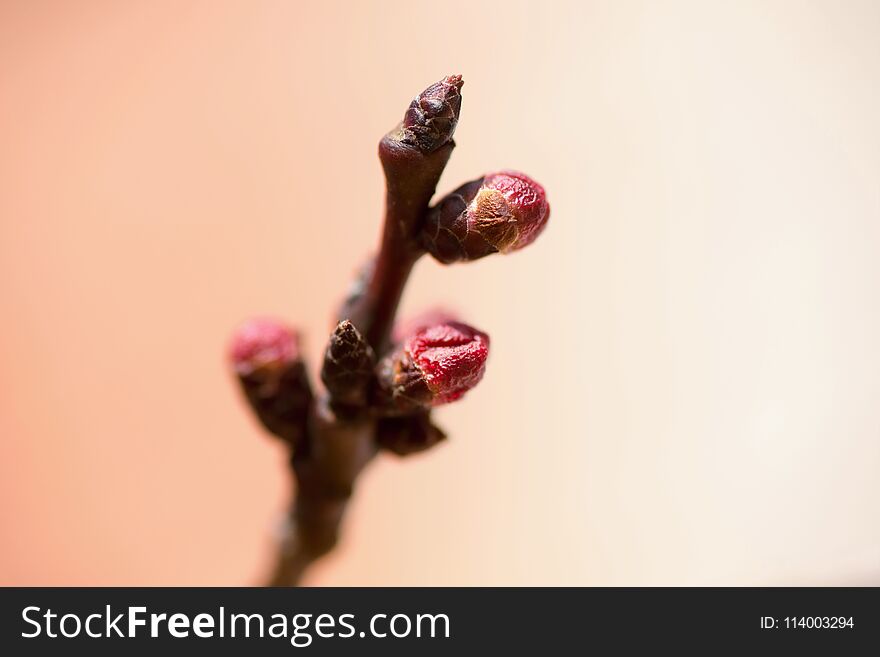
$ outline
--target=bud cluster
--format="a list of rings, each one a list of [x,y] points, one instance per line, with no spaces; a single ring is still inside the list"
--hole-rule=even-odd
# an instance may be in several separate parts
[[[526,175],[509,169],[490,173],[464,184],[431,205],[439,180],[454,148],[453,136],[461,113],[463,77],[452,74],[431,85],[413,99],[397,127],[381,139],[378,150],[386,182],[385,220],[378,252],[365,267],[344,304],[324,352],[320,375],[325,390],[317,400],[313,396],[297,333],[281,321],[267,318],[252,320],[237,328],[228,351],[232,368],[257,419],[291,448],[290,471],[295,481],[296,499],[289,512],[290,523],[281,541],[272,585],[294,585],[312,562],[336,546],[340,524],[358,475],[379,449],[403,456],[425,450],[444,440],[446,434],[431,421],[434,408],[460,399],[484,378],[490,343],[488,335],[439,311],[395,327],[395,316],[409,276],[419,258],[428,253],[443,264],[476,260],[494,253],[510,253],[531,244],[546,227],[551,210],[543,187]]]

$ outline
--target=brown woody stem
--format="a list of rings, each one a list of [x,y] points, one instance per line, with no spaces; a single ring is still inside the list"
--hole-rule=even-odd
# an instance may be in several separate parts
[[[309,427],[307,448],[293,455],[291,471],[297,485],[296,497],[290,511],[286,534],[282,539],[277,561],[269,582],[270,586],[295,586],[314,561],[333,550],[337,542],[341,522],[358,476],[377,451],[376,419],[366,412],[334,413],[331,408],[341,408],[326,394],[317,404]],[[348,319],[363,335],[378,357],[389,348],[391,332],[398,306],[413,265],[425,253],[417,237],[437,184],[454,146],[450,140],[428,154],[402,141],[402,133],[399,128],[380,141],[379,152],[386,179],[386,213],[380,249],[363,290],[342,309],[340,320]]]
[[[291,461],[291,470],[297,485],[297,490],[281,542],[277,561],[269,582],[270,586],[297,586],[306,570],[316,560],[333,550],[337,543],[340,525],[357,477],[376,452],[377,446],[373,439],[374,422],[366,417],[348,420],[337,418],[324,403],[319,403],[312,426],[313,444],[306,454],[294,455]]]
[[[380,142],[379,153],[386,179],[386,213],[380,249],[373,266],[371,276],[362,294],[343,310],[343,319],[350,319],[364,335],[377,354],[381,354],[387,349],[395,315],[412,267],[425,252],[418,239],[419,231],[437,184],[454,147],[451,141],[429,154],[425,154],[399,140],[399,132],[395,131],[388,135]]]

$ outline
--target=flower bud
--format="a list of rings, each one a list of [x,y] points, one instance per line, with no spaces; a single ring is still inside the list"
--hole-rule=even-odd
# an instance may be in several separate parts
[[[325,355],[321,375],[330,397],[331,404],[335,410],[353,410],[366,405],[368,389],[372,380],[375,361],[373,350],[351,321],[343,320],[338,324],[331,337]]]
[[[401,127],[400,141],[416,148],[424,154],[430,153],[451,140],[457,124],[461,107],[461,97],[460,93],[463,83],[461,75],[449,76],[430,86],[414,98],[405,115]]]
[[[229,349],[229,358],[245,394],[257,417],[267,430],[296,448],[304,442],[312,394],[304,364],[301,358],[298,337],[295,332],[280,321],[268,318],[248,320],[238,328],[234,334]]]
[[[236,331],[230,344],[229,357],[238,375],[246,376],[261,370],[282,368],[299,357],[299,341],[296,333],[281,322],[271,318],[256,318],[243,323]]]
[[[532,243],[546,226],[551,211],[543,187],[524,174],[512,171],[501,171],[465,184],[446,196],[430,211],[422,231],[422,240],[425,247],[436,259],[445,264],[478,259],[496,252],[506,253],[520,249]]]
[[[407,413],[415,409],[435,406],[457,400],[480,381],[484,373],[488,355],[489,339],[487,335],[467,325],[457,322],[448,322],[429,327],[410,336],[401,347],[381,362],[377,372],[379,387],[377,407],[391,414]]]

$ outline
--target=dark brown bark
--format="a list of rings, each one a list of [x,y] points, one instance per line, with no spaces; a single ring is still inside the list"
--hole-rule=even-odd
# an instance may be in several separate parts
[[[333,550],[338,541],[341,524],[358,476],[379,449],[377,438],[377,419],[361,405],[357,385],[334,386],[342,380],[336,356],[323,369],[331,381],[328,394],[317,402],[304,448],[293,455],[290,467],[297,487],[269,586],[296,586],[313,562]],[[413,133],[404,131],[403,124],[380,141],[379,154],[386,180],[386,211],[379,252],[360,285],[360,289],[343,305],[339,319],[343,328],[335,333],[337,353],[353,335],[345,324],[346,320],[363,337],[376,356],[380,356],[390,347],[390,337],[398,306],[413,266],[425,252],[418,237],[437,184],[454,147],[450,136],[456,122],[447,122],[445,138],[426,154],[418,144],[404,142]],[[429,446],[441,440],[442,433],[428,425],[426,419],[411,425],[413,445]],[[407,425],[395,427],[395,446],[405,444]],[[332,340],[328,355],[335,345]]]
[[[294,493],[268,585],[296,586],[315,561],[333,550],[338,542],[345,512],[361,472],[381,448],[402,456],[425,450],[445,439],[445,433],[431,422],[431,407],[458,399],[482,378],[489,347],[488,335],[457,321],[440,321],[414,331],[395,349],[391,338],[397,310],[414,265],[427,252],[445,263],[514,250],[530,243],[545,226],[550,210],[542,187],[522,173],[501,171],[461,187],[430,211],[429,204],[454,147],[453,136],[461,108],[461,76],[448,76],[419,94],[409,106],[402,122],[379,142],[379,155],[386,181],[385,216],[378,253],[362,271],[349,298],[344,302],[323,360],[321,376],[327,391],[314,399],[301,360],[288,362],[297,345],[295,335],[284,327],[257,323],[257,331],[244,332],[240,343],[232,352],[234,362],[258,357],[282,360],[265,373],[235,368],[248,399],[264,426],[288,444]],[[486,184],[486,195],[476,194]]]

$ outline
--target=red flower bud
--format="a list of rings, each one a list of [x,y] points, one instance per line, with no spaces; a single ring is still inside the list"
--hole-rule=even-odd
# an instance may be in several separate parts
[[[427,250],[438,260],[446,264],[463,260],[475,260],[496,252],[506,253],[520,249],[532,243],[546,226],[551,211],[543,187],[524,174],[512,171],[500,171],[463,185],[445,197],[430,211],[422,233],[423,242]]]
[[[269,318],[250,319],[237,328],[230,345],[229,357],[238,375],[248,375],[260,369],[280,367],[299,358],[299,341],[296,333],[280,321]]]
[[[421,152],[427,154],[432,152],[451,140],[457,124],[461,107],[461,97],[460,93],[463,83],[461,75],[448,76],[427,88],[412,101],[403,119],[401,142],[417,147]]]
[[[237,329],[230,344],[229,357],[243,391],[260,421],[269,432],[281,438],[297,451],[303,449],[312,397],[312,392],[304,364],[300,356],[298,336],[294,331],[279,321],[273,319],[264,318],[247,321]]]
[[[406,343],[404,347],[415,365],[423,374],[428,386],[434,394],[434,405],[456,400],[480,381],[485,371],[485,364],[488,356],[489,340],[488,335],[462,323],[450,322],[425,329],[413,335]]]
[[[414,409],[443,404],[457,400],[480,381],[484,373],[488,355],[489,339],[487,335],[467,325],[457,322],[449,322],[424,329],[410,336],[400,348],[380,363],[378,374],[380,395],[379,405],[393,412],[408,412]]]

